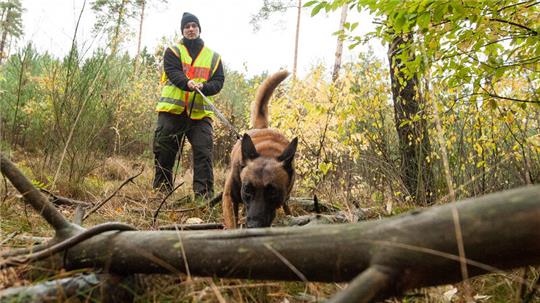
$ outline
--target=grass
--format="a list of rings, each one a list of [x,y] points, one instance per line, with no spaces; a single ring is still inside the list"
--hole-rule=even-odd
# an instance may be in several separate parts
[[[135,295],[135,302],[317,302],[322,302],[343,288],[347,284],[264,281],[191,277],[183,275],[138,275],[139,292]],[[153,213],[161,201],[161,196],[150,189],[153,176],[153,169],[149,161],[132,159],[113,158],[106,161],[106,165],[98,169],[73,191],[69,185],[59,183],[59,194],[65,196],[97,203],[109,195],[127,178],[136,174],[144,167],[144,172],[131,183],[122,188],[119,193],[85,221],[83,226],[88,227],[104,222],[117,221],[130,224],[142,230],[153,228],[152,221]],[[33,240],[31,237],[52,237],[52,232],[45,222],[30,207],[25,207],[20,198],[13,188],[9,188],[8,192],[0,191],[0,232],[3,239],[12,234],[12,239],[3,240],[2,249],[30,246]],[[221,208],[219,204],[213,208],[197,208],[191,196],[191,172],[187,170],[177,178],[177,183],[185,182],[167,201],[158,218],[158,225],[184,223],[191,218],[199,218],[205,222],[221,222]],[[477,302],[516,302],[522,284],[514,278],[523,276],[523,270],[517,270],[507,275],[495,274],[478,277],[470,281],[473,296],[477,297]],[[72,275],[77,272],[42,272],[36,277],[28,274],[37,270],[36,266],[25,266],[0,271],[0,289],[33,284],[40,281],[56,279]],[[464,302],[463,291],[461,284],[427,288],[410,292],[400,299],[392,299],[387,302]],[[373,206],[368,194],[358,199],[360,206],[369,209],[368,218],[373,219],[388,216],[385,201]],[[344,194],[328,191],[320,193],[319,200],[330,201],[340,209],[352,211],[353,207],[346,200]],[[225,169],[218,166],[215,170],[217,192],[221,191],[220,186],[224,183]],[[530,283],[539,277],[538,269],[530,268],[526,283]],[[73,217],[74,207],[60,207],[61,212],[68,218]],[[400,205],[391,212],[396,213],[409,210],[412,206]],[[294,215],[308,214],[302,208],[291,206]],[[27,175],[32,175],[32,170],[22,162],[19,163]],[[537,296],[532,302],[540,302]],[[283,213],[279,211],[278,216],[282,217]]]

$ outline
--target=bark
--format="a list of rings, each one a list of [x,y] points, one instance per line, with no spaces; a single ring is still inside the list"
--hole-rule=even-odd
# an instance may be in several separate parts
[[[0,170],[3,175],[7,177],[16,188],[23,196],[24,200],[34,208],[57,232],[69,230],[73,229],[73,225],[65,219],[62,215],[32,184],[12,162],[7,159],[4,155],[0,154]]]
[[[141,10],[139,26],[138,38],[136,55],[135,56],[135,63],[134,74],[137,74],[138,69],[140,60],[140,52],[141,48],[142,34],[144,18],[146,4],[146,0],[141,0],[143,1],[140,1]]]
[[[342,55],[343,49],[343,39],[341,39],[338,35],[335,57],[335,61],[332,76],[332,81],[334,82],[338,79],[339,75],[339,71],[341,66]],[[341,16],[339,26],[339,31],[343,31],[344,29],[344,25],[346,21],[348,9],[348,4],[343,4],[342,9]]]
[[[540,186],[511,190],[461,202],[411,212],[397,217],[354,224],[328,225],[323,226],[240,230],[213,232],[140,231],[108,232],[94,237],[70,249],[65,256],[67,269],[74,269],[90,267],[105,269],[118,274],[187,272],[188,267],[191,275],[270,280],[301,280],[295,271],[300,272],[308,281],[337,282],[349,281],[372,265],[391,269],[392,276],[391,287],[387,288],[383,296],[397,295],[408,289],[462,281],[452,210],[454,206],[459,213],[462,236],[470,276],[517,267],[540,263],[540,220]],[[293,270],[287,264],[292,264],[297,271]]]
[[[91,207],[93,204],[89,202],[77,200],[57,195],[45,189],[40,189],[40,191],[46,194],[50,197],[50,201],[55,205],[71,206],[78,207],[76,206],[87,207]]]
[[[418,87],[419,83],[417,74],[408,77],[403,71],[404,64],[399,57],[401,53],[409,51],[407,42],[403,36],[397,35],[390,45],[388,54],[390,66],[390,73],[395,115],[395,124],[398,135],[401,158],[401,173],[404,184],[410,195],[414,197],[418,204],[423,205],[429,204],[434,201],[434,179],[430,161],[425,160],[431,153],[431,149],[426,120],[423,113],[425,106],[424,101],[420,93]],[[409,54],[409,60],[414,60],[414,54]],[[410,34],[406,39],[412,39]]]
[[[124,18],[125,18],[128,2],[128,0],[122,0],[121,7],[120,7],[113,32],[113,35],[111,41],[111,55],[116,55],[120,42],[121,28],[126,25],[125,24]]]
[[[295,37],[294,55],[293,64],[293,68],[292,75],[293,79],[296,78],[297,72],[297,65],[298,55],[299,43],[300,23],[301,18],[302,0],[298,0],[298,4],[297,9],[298,7],[297,15],[297,19]]]
[[[134,299],[132,291],[134,280],[133,278],[124,278],[112,275],[102,274],[99,275],[93,274],[83,275],[46,282],[35,285],[24,287],[16,287],[0,291],[0,302],[66,302],[130,302]]]
[[[2,20],[0,20],[2,23],[2,29],[3,27],[2,35],[0,41],[0,63],[2,63],[4,58],[8,57],[7,56],[4,52],[5,47],[8,33],[7,29],[8,25],[7,25],[10,20],[8,20],[10,15],[10,11],[13,7],[7,7],[2,13]]]

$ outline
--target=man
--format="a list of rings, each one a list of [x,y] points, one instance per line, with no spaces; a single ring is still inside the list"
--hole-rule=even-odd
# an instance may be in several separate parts
[[[177,44],[167,48],[164,55],[164,70],[162,78],[164,85],[161,93],[161,97],[156,107],[158,114],[157,126],[155,132],[153,150],[155,157],[155,176],[152,188],[166,192],[173,190],[173,179],[172,174],[175,161],[183,136],[186,136],[192,147],[193,157],[193,189],[196,199],[204,199],[213,196],[213,134],[212,121],[214,114],[212,110],[206,103],[200,94],[196,92],[196,87],[210,99],[222,89],[224,81],[224,74],[220,55],[205,46],[203,41],[200,37],[201,27],[198,19],[195,15],[185,12],[181,20],[182,40]]]

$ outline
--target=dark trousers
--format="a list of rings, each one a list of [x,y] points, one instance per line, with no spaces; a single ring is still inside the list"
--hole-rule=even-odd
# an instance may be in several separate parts
[[[155,132],[153,147],[153,151],[155,156],[155,176],[153,184],[153,188],[171,191],[173,188],[173,169],[178,151],[182,140],[182,136],[185,135],[192,146],[193,162],[193,190],[196,196],[213,196],[213,185],[214,181],[213,172],[213,129],[211,120],[208,117],[201,120],[193,120],[189,118],[185,112],[180,115],[172,114],[164,112],[159,112],[158,117],[157,126]]]

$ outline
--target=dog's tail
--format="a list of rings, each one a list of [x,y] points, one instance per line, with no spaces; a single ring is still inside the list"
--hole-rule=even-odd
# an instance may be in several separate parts
[[[265,80],[258,89],[256,95],[255,101],[252,106],[251,113],[251,128],[268,128],[269,121],[268,114],[268,106],[269,100],[276,87],[289,75],[289,71],[283,70],[274,74]]]

